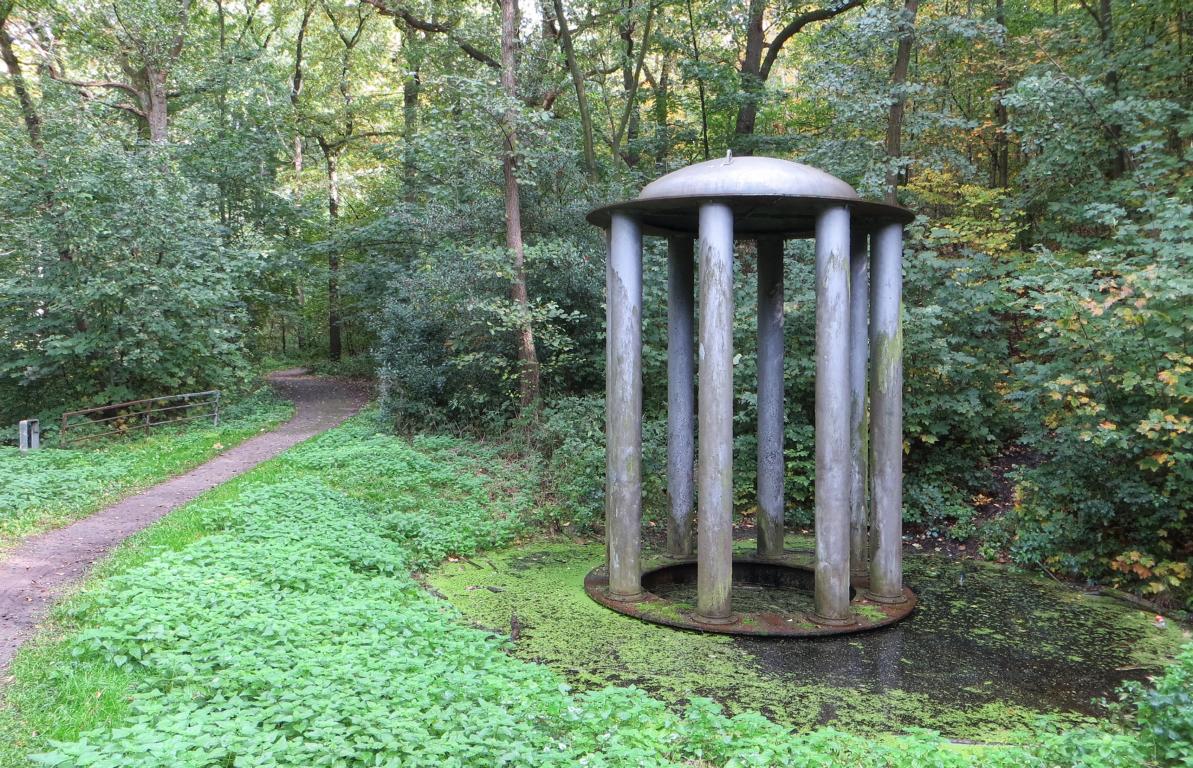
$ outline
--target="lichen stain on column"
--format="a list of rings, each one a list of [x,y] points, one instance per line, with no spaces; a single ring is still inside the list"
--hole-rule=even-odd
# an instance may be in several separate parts
[[[856,227],[851,234],[850,278],[849,285],[850,319],[849,340],[850,418],[851,422],[850,445],[850,568],[852,577],[863,577],[867,575],[869,558],[868,483],[869,477],[868,454],[869,415],[867,394],[869,373],[869,280],[870,262],[868,232]]]
[[[641,438],[641,233],[637,223],[625,216],[615,216],[611,222],[607,282],[607,399],[606,530],[610,597],[630,601],[640,598]]]
[[[826,624],[848,624],[854,621],[850,608],[849,544],[850,530],[850,460],[849,361],[849,270],[847,264],[850,234],[848,208],[832,207],[821,211],[816,223],[816,350],[815,417],[816,471],[815,504],[816,568],[815,577],[815,621]]]
[[[700,249],[700,341],[698,439],[698,544],[697,619],[707,623],[726,623],[734,620],[731,607],[732,563],[732,507],[733,327],[733,220],[731,210],[723,204],[710,203],[701,206],[699,217]]]
[[[872,537],[874,541],[867,597],[880,602],[897,603],[905,600],[902,585],[902,382],[903,376],[902,295],[902,226],[890,223],[878,230],[873,254],[871,304],[871,340],[872,356],[870,461],[872,482],[871,505]]]

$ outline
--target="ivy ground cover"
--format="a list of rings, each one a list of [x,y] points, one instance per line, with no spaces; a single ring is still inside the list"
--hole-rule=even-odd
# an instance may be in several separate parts
[[[876,740],[825,729],[797,735],[753,712],[728,716],[710,700],[695,697],[674,708],[634,687],[607,687],[576,694],[550,668],[513,658],[507,638],[468,626],[450,604],[426,592],[413,574],[452,554],[467,556],[480,548],[508,545],[521,536],[532,505],[526,468],[506,461],[496,450],[446,438],[401,439],[375,434],[366,416],[356,418],[208,494],[138,537],[106,564],[88,589],[58,610],[54,631],[18,657],[0,725],[0,763],[75,766],[805,766],[1045,766],[1074,764],[1075,749],[1099,756],[1097,765],[1139,765],[1155,751],[1131,734],[1089,731],[1040,738],[1030,752],[1022,747],[960,749],[927,732]]]

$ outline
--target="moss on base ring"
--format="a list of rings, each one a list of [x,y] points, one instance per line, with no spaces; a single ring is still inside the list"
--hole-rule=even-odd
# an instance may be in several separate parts
[[[588,573],[584,582],[585,591],[595,601],[619,613],[648,622],[689,630],[738,635],[806,638],[871,631],[897,622],[912,614],[918,598],[911,589],[903,587],[904,601],[897,603],[882,603],[868,599],[866,579],[854,578],[851,584],[851,608],[856,621],[843,625],[816,623],[810,602],[814,580],[814,569],[790,556],[778,559],[738,555],[733,562],[734,615],[739,619],[731,623],[708,623],[701,621],[694,611],[694,600],[684,599],[695,593],[696,563],[695,559],[677,560],[660,558],[647,566],[642,575],[642,598],[631,603],[616,599],[609,594],[607,569],[601,565]]]

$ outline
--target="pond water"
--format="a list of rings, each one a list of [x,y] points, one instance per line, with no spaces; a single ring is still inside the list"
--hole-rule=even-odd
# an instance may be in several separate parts
[[[476,624],[506,635],[515,616],[520,635],[511,652],[527,660],[548,664],[578,688],[635,684],[680,707],[693,696],[713,697],[731,712],[755,710],[800,729],[825,724],[863,733],[899,732],[910,726],[931,728],[955,738],[995,741],[1024,740],[1043,715],[1052,722],[1071,723],[1105,715],[1098,698],[1111,697],[1123,680],[1144,678],[1188,639],[1188,632],[1173,622],[1159,629],[1150,615],[1106,598],[1091,596],[1033,575],[978,561],[915,556],[905,560],[906,583],[919,593],[920,603],[913,615],[899,625],[867,633],[810,640],[738,638],[671,629],[617,614],[591,601],[582,590],[583,576],[603,559],[602,545],[540,542],[466,562],[448,563],[429,582]]]

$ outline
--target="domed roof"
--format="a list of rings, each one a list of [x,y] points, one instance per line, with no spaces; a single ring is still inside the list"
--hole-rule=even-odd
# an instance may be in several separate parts
[[[663,198],[757,196],[785,196],[811,198],[861,199],[856,191],[845,182],[825,172],[807,165],[768,157],[729,157],[711,160],[688,166],[663,176],[644,187],[637,200],[649,200]]]
[[[608,229],[615,213],[625,214],[637,220],[646,234],[666,236],[699,234],[699,209],[706,203],[725,204],[733,211],[733,233],[738,239],[777,236],[789,239],[813,236],[819,213],[830,206],[846,206],[850,212],[851,223],[863,227],[873,227],[888,223],[908,223],[914,219],[912,212],[896,205],[863,200],[851,186],[826,172],[806,165],[773,158],[745,156],[730,157],[703,162],[670,173],[647,185],[636,199],[608,204],[590,211],[586,218],[591,224]]]

